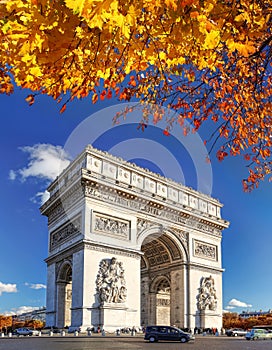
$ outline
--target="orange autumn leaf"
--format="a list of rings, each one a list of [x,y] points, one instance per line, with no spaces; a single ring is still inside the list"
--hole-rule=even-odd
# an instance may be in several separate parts
[[[30,106],[35,102],[35,98],[33,94],[28,95],[25,99],[27,103],[28,101],[28,103]]]
[[[63,113],[66,109],[66,104],[65,104],[61,107],[60,112],[61,113]]]
[[[94,93],[92,97],[92,103],[95,104],[97,102],[98,98],[98,94],[96,93]]]

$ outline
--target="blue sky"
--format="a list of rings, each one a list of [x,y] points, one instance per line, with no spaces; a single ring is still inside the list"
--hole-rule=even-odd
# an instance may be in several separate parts
[[[18,313],[45,305],[46,283],[46,265],[44,260],[47,256],[47,219],[41,216],[39,211],[40,203],[47,186],[57,173],[59,167],[67,165],[68,161],[65,156],[59,161],[62,149],[67,150],[73,143],[80,130],[79,125],[87,120],[90,124],[83,141],[90,139],[96,147],[111,150],[126,159],[132,159],[139,164],[172,177],[176,176],[175,167],[179,164],[186,185],[209,192],[223,203],[222,217],[230,222],[230,227],[223,232],[222,248],[223,254],[223,301],[224,309],[237,312],[244,310],[267,310],[272,307],[271,295],[272,281],[270,274],[271,266],[272,226],[271,203],[272,185],[267,182],[261,183],[259,189],[249,194],[242,191],[241,179],[247,176],[245,164],[241,159],[228,157],[220,164],[212,154],[210,168],[205,169],[194,162],[194,144],[186,149],[181,133],[177,126],[173,136],[164,136],[160,127],[149,127],[143,132],[137,129],[136,124],[127,120],[119,126],[113,126],[108,114],[109,109],[103,114],[104,109],[118,103],[112,100],[93,105],[89,99],[71,102],[64,114],[59,113],[60,106],[48,96],[40,96],[30,108],[24,100],[28,92],[17,89],[12,96],[0,95],[2,125],[0,131],[0,179],[1,209],[0,232],[1,236],[0,249],[0,313]],[[195,137],[196,142],[207,137],[211,131],[208,123]],[[211,170],[212,178],[207,180],[206,169]],[[80,144],[76,144],[75,153],[81,153]]]

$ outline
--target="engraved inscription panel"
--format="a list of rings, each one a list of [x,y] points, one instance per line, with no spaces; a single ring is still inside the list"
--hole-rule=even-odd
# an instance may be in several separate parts
[[[211,260],[218,261],[217,250],[217,246],[199,241],[195,240],[194,241],[194,256],[195,256]]]
[[[50,240],[50,251],[51,251],[61,244],[67,240],[72,238],[81,233],[81,216],[78,216],[62,226],[62,227],[51,233]]]
[[[120,239],[129,240],[130,238],[130,221],[106,215],[101,213],[95,212],[93,214],[93,232],[96,233],[100,234],[107,235]]]

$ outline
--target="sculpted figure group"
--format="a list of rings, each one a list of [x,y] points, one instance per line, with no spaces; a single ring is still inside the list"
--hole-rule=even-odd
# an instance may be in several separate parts
[[[113,257],[112,259],[104,259],[100,262],[98,275],[96,281],[97,291],[99,296],[100,302],[115,303],[122,303],[126,301],[127,295],[127,290],[125,285],[124,270],[122,262],[118,262],[116,258]]]
[[[198,300],[197,304],[198,310],[204,310],[208,308],[210,310],[216,310],[217,305],[217,301],[216,292],[214,285],[214,280],[211,275],[208,277],[203,277],[201,280],[199,291]]]

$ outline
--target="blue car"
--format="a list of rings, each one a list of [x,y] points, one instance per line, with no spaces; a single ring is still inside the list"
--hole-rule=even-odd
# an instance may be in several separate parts
[[[245,338],[248,340],[266,339],[271,339],[272,341],[272,332],[268,330],[264,329],[260,329],[254,328],[246,334]]]

